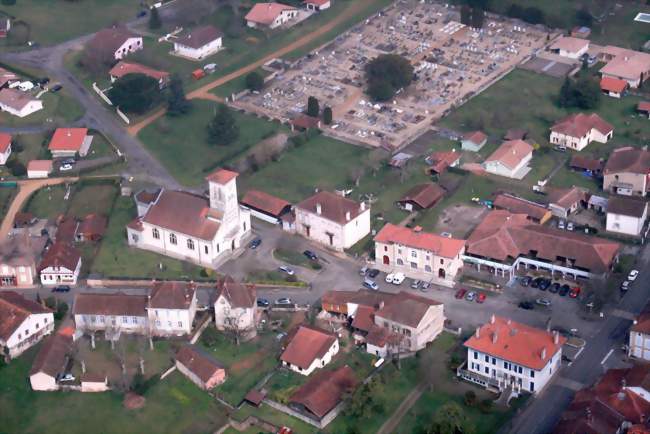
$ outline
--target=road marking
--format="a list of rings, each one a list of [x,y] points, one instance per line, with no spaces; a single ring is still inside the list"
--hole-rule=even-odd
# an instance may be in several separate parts
[[[604,365],[606,361],[611,355],[613,353],[614,349],[610,349],[610,350],[602,360],[600,363],[602,365]]]
[[[612,311],[612,315],[625,319],[631,320],[633,321],[635,320],[637,315],[633,313],[619,309],[615,309]]]

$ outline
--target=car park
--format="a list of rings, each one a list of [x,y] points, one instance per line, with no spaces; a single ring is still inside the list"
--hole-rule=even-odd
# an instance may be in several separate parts
[[[394,275],[395,277],[394,273],[390,273],[386,275],[385,280],[386,283],[393,283]]]
[[[393,275],[392,283],[396,285],[401,285],[404,281],[406,277],[405,277],[404,273],[398,272]]]
[[[313,252],[309,250],[305,250],[303,253],[307,258],[313,261],[314,261],[318,260],[318,256]]]
[[[262,307],[264,308],[269,307],[270,303],[267,299],[262,298],[258,298],[257,301],[257,305],[258,307]]]
[[[533,279],[529,276],[524,276],[519,279],[520,286],[526,287],[530,286],[531,283]]]
[[[380,271],[377,269],[370,269],[367,274],[370,278],[374,278],[379,275]]]
[[[277,305],[292,305],[295,303],[289,298],[284,297],[276,300],[275,303]]]
[[[477,296],[476,292],[472,291],[470,291],[466,294],[465,299],[468,301],[473,301],[475,300]]]
[[[569,293],[569,297],[572,298],[578,298],[579,294],[580,296],[581,288],[576,286],[576,287],[571,288],[571,290]]]
[[[280,271],[285,273],[290,276],[294,275],[295,274],[294,270],[287,266],[281,266],[277,269]]]
[[[639,274],[639,271],[635,269],[634,269],[630,271],[627,278],[630,281],[635,281]]]
[[[539,288],[539,285],[542,280],[544,280],[540,277],[537,277],[531,281],[530,286],[532,288]]]
[[[571,289],[569,285],[565,284],[561,286],[559,291],[559,295],[563,297],[568,295],[569,294]]]
[[[548,287],[549,292],[554,293],[558,293],[561,285],[557,282],[553,282],[555,283],[551,284],[549,288]]]
[[[484,293],[479,293],[476,299],[477,303],[479,303],[481,304],[485,302],[486,298],[486,294]]]
[[[61,293],[69,292],[71,289],[71,287],[67,285],[60,285],[62,286],[57,286],[52,289],[52,292],[63,292]]]
[[[551,306],[551,301],[545,298],[539,298],[535,301],[539,305],[548,307]]]
[[[455,297],[457,299],[463,299],[465,296],[467,292],[467,290],[462,288],[456,292]]]
[[[374,290],[379,290],[377,283],[372,280],[368,279],[365,279],[363,282],[363,286],[369,289]]]
[[[419,280],[413,280],[410,286],[411,286],[412,289],[419,289],[420,285],[421,285],[421,281]]]
[[[249,246],[251,249],[255,249],[261,245],[262,241],[260,238],[257,238],[252,241],[251,242]]]

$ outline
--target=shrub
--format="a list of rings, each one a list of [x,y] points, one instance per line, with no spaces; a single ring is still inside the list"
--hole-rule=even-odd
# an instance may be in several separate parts
[[[19,161],[15,161],[12,166],[11,169],[12,174],[17,177],[24,176],[27,172],[25,165],[21,162]]]
[[[475,392],[471,390],[468,390],[464,395],[464,404],[469,407],[474,407],[477,403],[477,397]]]
[[[480,411],[485,414],[491,413],[492,412],[494,403],[491,399],[485,399],[480,402],[479,407]]]
[[[264,86],[264,78],[257,71],[253,71],[246,76],[245,80],[247,89],[254,91],[261,91]]]
[[[54,319],[57,320],[61,320],[64,318],[68,311],[68,307],[67,303],[63,302],[59,302],[57,306],[56,310],[54,314]]]

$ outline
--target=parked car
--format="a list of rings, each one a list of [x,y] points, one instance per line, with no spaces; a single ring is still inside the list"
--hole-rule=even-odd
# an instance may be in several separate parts
[[[484,293],[479,293],[476,299],[477,303],[479,303],[481,304],[485,302],[486,298],[486,294]]]
[[[394,275],[394,273],[390,273],[386,275],[385,280],[386,283],[393,283]]]
[[[554,282],[549,288],[549,292],[554,293],[558,293],[560,289],[560,285],[561,286],[558,282]]]
[[[66,382],[75,381],[75,377],[70,373],[65,373],[67,374],[61,374],[59,377],[58,381],[61,382]]]
[[[367,274],[370,278],[374,278],[379,275],[380,271],[377,269],[370,269]]]
[[[287,266],[281,266],[277,269],[280,271],[285,273],[290,276],[294,275],[295,274],[294,270]]]
[[[561,286],[559,291],[559,295],[563,297],[568,295],[569,294],[571,289],[569,285],[565,284]]]
[[[67,171],[72,170],[73,166],[70,164],[62,164],[59,168],[59,170],[63,172],[63,171]]]
[[[532,288],[539,288],[539,285],[543,278],[539,277],[532,279],[530,286]]]
[[[579,296],[581,292],[581,288],[576,286],[576,287],[571,288],[569,295],[570,298],[576,298]]]
[[[567,231],[573,231],[575,227],[573,222],[568,222],[566,228]]]
[[[262,241],[260,238],[255,238],[257,239],[252,240],[249,246],[251,249],[255,249],[261,245]]]
[[[62,85],[58,84],[57,84],[55,85],[51,88],[52,93],[53,92],[57,92],[61,90],[62,89]]]
[[[551,280],[543,277],[539,284],[539,289],[540,289],[544,291],[548,289],[551,284]]]
[[[295,303],[289,298],[284,297],[276,300],[275,303],[277,305],[292,305]]]
[[[313,261],[314,261],[318,260],[318,256],[313,252],[309,250],[305,250],[303,253],[307,258]]]
[[[463,288],[461,288],[456,292],[455,297],[457,299],[463,299],[465,296],[467,292],[467,290]]]
[[[136,18],[141,18],[147,15],[147,11],[146,10],[142,10],[137,13]]]
[[[545,307],[551,306],[551,301],[545,298],[538,298],[536,301],[537,304],[543,306],[547,306]]]
[[[411,284],[411,288],[418,290],[422,282],[419,280],[413,280]]]
[[[448,232],[442,232],[440,235],[443,237],[448,238],[452,238],[452,234]]]
[[[518,307],[527,310],[533,310],[534,308],[534,304],[528,301],[523,301],[518,304]]]
[[[406,277],[403,272],[398,272],[393,275],[392,283],[396,285],[401,285],[404,281]]]
[[[468,301],[473,301],[475,300],[477,296],[476,292],[472,291],[470,291],[466,294],[465,299]]]
[[[524,276],[519,279],[519,281],[520,285],[524,287],[528,287],[531,283],[534,280],[529,276]]]
[[[258,298],[257,301],[257,306],[265,308],[270,306],[270,302],[266,299],[262,298]]]
[[[363,284],[363,286],[369,289],[374,290],[379,290],[379,288],[376,282],[372,280],[368,279],[364,279]]]
[[[557,224],[558,229],[560,229],[564,230],[565,228],[565,221],[562,219],[560,219]]]
[[[620,290],[624,292],[626,292],[630,287],[631,281],[627,280],[625,282],[624,280],[621,284]]]
[[[630,271],[627,278],[630,281],[635,281],[639,274],[639,271],[635,269],[634,269]]]
[[[71,289],[71,287],[67,285],[60,285],[62,286],[57,286],[52,289],[52,292],[60,292],[64,293],[65,292],[69,292]]]
[[[363,266],[359,271],[359,274],[363,276],[365,276],[368,272],[369,270],[367,266]]]
[[[431,283],[429,282],[422,282],[421,287],[422,288],[420,288],[422,292],[426,292],[430,289],[431,285]]]

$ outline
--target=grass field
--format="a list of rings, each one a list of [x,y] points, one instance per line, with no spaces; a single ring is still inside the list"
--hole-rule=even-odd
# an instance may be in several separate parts
[[[0,187],[0,219],[3,219],[17,191],[16,187],[8,187],[2,186],[4,187]]]
[[[114,199],[118,192],[117,186],[107,183],[83,183],[78,185],[72,184],[70,187],[70,193],[67,200],[64,198],[67,190],[66,186],[58,186],[46,187],[36,192],[29,200],[25,207],[25,211],[33,214],[39,218],[44,218],[53,219],[62,214],[72,215],[81,218],[90,213],[97,213],[105,215],[109,215]]]
[[[125,410],[122,404],[123,395],[115,392],[99,393],[59,392],[44,393],[31,391],[27,377],[38,347],[30,350],[7,366],[0,367],[0,418],[1,431],[8,432],[68,434],[85,433],[92,431],[111,433],[144,432],[186,433],[213,432],[226,423],[225,411],[211,397],[177,372],[157,383],[145,393],[146,403],[145,408],[138,410]]]
[[[42,45],[56,44],[79,36],[97,31],[114,23],[134,19],[139,8],[138,3],[132,0],[85,0],[81,2],[73,2],[54,0],[18,0],[14,6],[1,5],[0,10],[6,14],[26,23],[29,28],[29,40]]]
[[[11,127],[17,127],[43,125],[50,125],[54,128],[55,125],[68,123],[80,118],[83,114],[83,110],[75,100],[63,92],[54,93],[50,92],[46,92],[40,98],[43,102],[43,109],[22,118],[11,115],[5,112],[0,112],[0,124]]]
[[[240,131],[238,139],[229,145],[224,146],[212,145],[207,142],[207,133],[206,128],[214,114],[215,103],[203,100],[195,100],[193,110],[189,115],[177,119],[161,118],[141,131],[138,136],[146,146],[180,183],[190,186],[196,186],[202,184],[206,175],[219,166],[233,162],[243,157],[248,150],[262,140],[277,132],[287,130],[277,123],[271,122],[237,112],[233,112]]]

